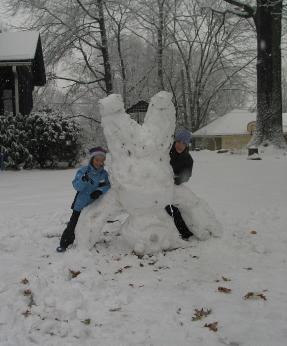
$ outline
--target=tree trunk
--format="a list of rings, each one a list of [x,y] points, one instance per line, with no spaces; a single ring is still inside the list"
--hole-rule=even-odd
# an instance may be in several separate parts
[[[117,46],[120,62],[121,69],[121,73],[123,85],[122,93],[124,106],[125,108],[127,105],[127,85],[126,70],[122,52],[121,43],[121,29],[119,25],[118,24],[117,37]]]
[[[157,39],[158,43],[157,48],[157,55],[158,75],[158,91],[164,90],[163,71],[163,41],[164,21],[164,4],[165,0],[160,0],[159,2],[158,0],[159,18],[159,22],[157,32]]]
[[[182,97],[183,113],[184,125],[186,128],[188,120],[187,117],[187,103],[186,98],[185,81],[184,72],[182,68],[181,71],[181,79],[182,93]]]
[[[104,77],[107,95],[111,94],[113,91],[112,78],[110,62],[108,48],[107,36],[106,31],[104,15],[103,6],[103,0],[97,0],[97,5],[99,13],[99,25],[101,37],[101,50],[103,58],[104,72]]]
[[[257,9],[255,17],[255,21],[257,33],[257,114],[256,131],[248,146],[255,146],[272,144],[280,148],[287,147],[286,143],[283,136],[282,121],[282,100],[281,77],[281,30],[282,8],[282,1],[274,0],[257,0]]]

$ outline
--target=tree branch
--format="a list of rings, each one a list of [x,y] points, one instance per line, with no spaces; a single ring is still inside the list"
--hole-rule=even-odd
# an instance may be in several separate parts
[[[63,118],[63,120],[69,120],[75,118],[81,117],[87,119],[87,120],[91,120],[97,123],[101,124],[101,121],[95,119],[91,117],[87,116],[83,114],[76,114],[78,115],[70,116]]]
[[[99,83],[99,82],[104,80],[104,78],[100,78],[92,81],[86,81],[88,82],[78,80],[76,79],[65,77],[63,77],[55,75],[50,75],[51,80],[52,79],[63,80],[74,82],[78,84],[85,85],[93,84],[95,83]]]
[[[80,0],[76,0],[78,4],[87,15],[91,18],[97,21],[98,23],[99,19],[99,18],[92,15],[88,9],[84,6]]]
[[[247,3],[242,3],[241,1],[235,0],[223,0],[226,2],[230,4],[238,7],[242,9],[248,14],[249,14],[250,17],[254,16],[255,12],[255,10],[252,6],[245,4]]]

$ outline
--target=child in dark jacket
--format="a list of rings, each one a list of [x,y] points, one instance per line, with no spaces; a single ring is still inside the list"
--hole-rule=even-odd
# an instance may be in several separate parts
[[[189,153],[189,144],[191,141],[191,135],[189,131],[184,128],[176,133],[174,142],[170,151],[170,163],[173,169],[174,175],[174,184],[179,185],[188,181],[192,174],[193,163],[193,159]],[[181,235],[182,239],[188,240],[193,234],[188,228],[185,223],[178,208],[173,205],[168,205],[165,209],[169,215],[173,217],[175,225]]]
[[[107,172],[104,168],[104,164],[106,156],[106,151],[101,147],[95,147],[90,150],[90,161],[88,165],[82,167],[78,170],[72,183],[74,188],[77,192],[71,207],[73,211],[69,222],[61,237],[60,245],[57,249],[58,252],[64,252],[68,246],[74,242],[75,236],[75,229],[82,209],[91,203],[109,190],[110,186],[109,177]]]

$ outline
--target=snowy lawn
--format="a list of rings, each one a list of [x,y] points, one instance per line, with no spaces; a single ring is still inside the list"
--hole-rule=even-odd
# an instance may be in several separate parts
[[[76,247],[63,254],[54,252],[61,234],[70,215],[70,205],[75,195],[70,184],[76,170],[0,172],[0,262],[0,346],[46,345],[57,346],[89,345],[120,346],[136,345],[177,346],[193,345],[198,346],[236,345],[253,346],[282,346],[286,344],[287,334],[287,186],[286,182],[287,156],[265,155],[262,161],[250,161],[243,155],[218,154],[210,152],[197,152],[192,154],[195,160],[194,172],[190,184],[193,191],[209,203],[223,227],[223,238],[199,242],[194,239],[188,242],[189,247],[139,259],[130,252],[118,233],[119,221],[108,224],[104,240],[91,252],[80,252]]]

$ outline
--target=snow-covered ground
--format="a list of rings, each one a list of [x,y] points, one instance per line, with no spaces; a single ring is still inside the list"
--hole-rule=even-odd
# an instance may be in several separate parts
[[[113,346],[153,345],[158,346],[214,346],[221,345],[240,346],[282,346],[286,344],[287,334],[287,186],[286,181],[287,157],[282,155],[264,155],[262,161],[250,161],[243,155],[219,154],[203,151],[192,153],[195,160],[194,172],[190,184],[191,189],[210,204],[223,227],[223,236],[202,242],[193,239],[188,243],[189,247],[148,257],[138,258],[130,252],[118,232],[120,221],[107,224],[104,240],[91,252],[72,249],[63,254],[54,252],[61,234],[70,215],[70,205],[75,195],[70,184],[76,170],[0,172],[0,346],[50,345]],[[217,331],[210,330],[216,325]]]

